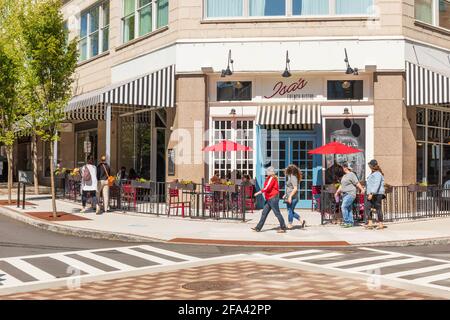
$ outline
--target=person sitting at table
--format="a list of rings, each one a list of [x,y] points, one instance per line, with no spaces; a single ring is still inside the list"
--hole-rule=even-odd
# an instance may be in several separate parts
[[[252,184],[252,183],[250,175],[246,174],[245,173],[242,177],[242,179],[241,184],[247,186],[253,185]]]
[[[124,166],[122,166],[120,170],[117,174],[116,176],[116,180],[120,182],[121,181],[126,180],[128,176],[126,172],[126,167]]]
[[[136,180],[138,177],[136,171],[132,168],[130,168],[128,176],[129,181],[130,180]]]
[[[212,176],[210,180],[210,184],[220,184],[221,182],[221,180],[219,172],[216,171],[213,176]]]

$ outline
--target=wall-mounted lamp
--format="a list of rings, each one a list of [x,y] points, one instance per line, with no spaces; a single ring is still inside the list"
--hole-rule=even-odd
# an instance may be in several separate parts
[[[234,62],[231,57],[231,50],[229,50],[228,58],[228,62],[227,67],[225,70],[222,70],[221,77],[231,76],[233,73],[230,67],[230,63],[232,66]]]
[[[286,78],[291,77],[290,68],[290,61],[288,53],[288,51],[286,51],[286,65],[284,73],[283,71],[282,77]]]
[[[345,58],[344,62],[345,62],[347,67],[346,72],[347,75],[351,74],[356,75],[358,75],[358,68],[353,68],[350,66],[347,51],[345,47]]]

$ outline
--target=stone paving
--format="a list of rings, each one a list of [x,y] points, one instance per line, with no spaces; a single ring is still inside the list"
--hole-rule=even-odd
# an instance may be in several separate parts
[[[83,284],[78,289],[58,288],[4,296],[0,296],[0,300],[45,300],[49,299],[76,300],[179,300],[227,300],[231,299],[270,300],[282,299],[291,300],[411,300],[438,299],[435,297],[396,288],[384,286],[378,288],[373,287],[364,280],[351,279],[340,276],[329,275],[250,261],[238,261],[191,268],[176,271],[155,273],[142,276],[95,282]]]

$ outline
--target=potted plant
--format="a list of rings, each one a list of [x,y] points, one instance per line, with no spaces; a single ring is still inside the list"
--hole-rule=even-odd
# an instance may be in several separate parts
[[[151,180],[147,180],[142,178],[138,178],[138,179],[132,181],[131,183],[132,187],[137,188],[151,189],[151,185],[152,181]]]
[[[229,181],[221,184],[212,184],[211,187],[211,191],[216,192],[236,192],[236,186],[233,182]]]
[[[428,186],[426,182],[425,182],[418,184],[414,184],[408,185],[408,191],[411,192],[426,192],[428,190]]]

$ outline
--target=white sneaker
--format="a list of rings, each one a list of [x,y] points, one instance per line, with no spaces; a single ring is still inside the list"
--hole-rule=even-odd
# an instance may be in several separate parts
[[[86,208],[82,208],[80,212],[81,213],[86,213],[87,209]]]

